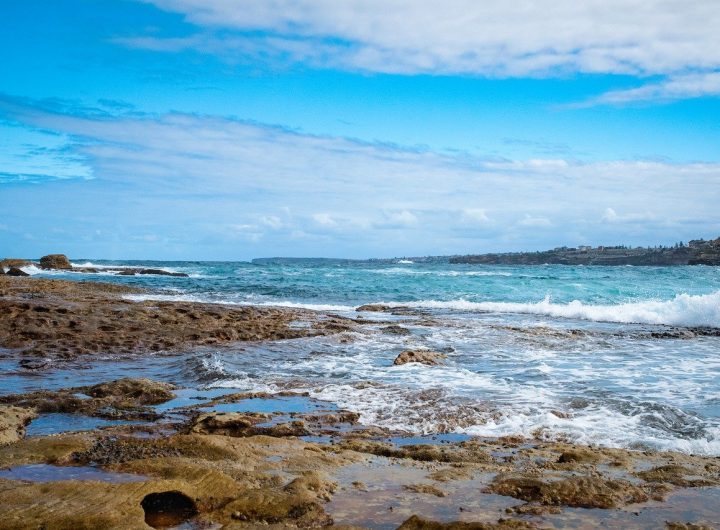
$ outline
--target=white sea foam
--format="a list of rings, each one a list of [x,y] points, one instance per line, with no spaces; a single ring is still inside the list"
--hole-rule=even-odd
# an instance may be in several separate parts
[[[392,267],[381,269],[366,269],[365,272],[386,275],[407,275],[430,276],[447,276],[451,277],[464,276],[492,276],[509,277],[514,275],[510,272],[504,271],[468,271],[446,270],[420,270],[404,267]],[[404,262],[398,262],[399,265]]]
[[[566,304],[552,303],[549,297],[535,303],[497,302],[473,302],[461,299],[450,301],[423,301],[403,303],[381,302],[391,306],[400,306],[433,309],[446,309],[468,311],[532,314],[554,317],[588,320],[604,322],[658,324],[685,326],[697,326],[720,327],[720,290],[709,294],[701,295],[678,294],[673,299],[664,301],[649,300],[608,305],[599,305],[587,304],[576,300]]]
[[[273,307],[283,307],[299,309],[306,309],[318,311],[330,311],[347,312],[354,311],[355,307],[351,306],[334,304],[323,304],[301,303],[289,301],[258,301],[252,300],[242,301],[238,301],[222,299],[215,299],[208,297],[184,294],[171,295],[155,294],[130,294],[122,296],[124,299],[134,301],[168,301],[189,302],[208,303],[226,305]]]

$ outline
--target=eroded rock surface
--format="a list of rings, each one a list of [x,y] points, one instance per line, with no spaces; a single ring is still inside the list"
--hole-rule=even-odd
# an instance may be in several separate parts
[[[122,295],[140,293],[144,291],[125,286],[90,282],[78,282],[30,278],[22,279],[1,276],[0,284],[0,347],[12,349],[23,355],[69,359],[88,354],[135,354],[153,351],[181,351],[196,345],[218,345],[241,341],[289,339],[351,330],[356,325],[350,320],[335,316],[327,317],[311,311],[294,309],[242,307],[183,302],[132,301],[123,299]],[[308,326],[295,326],[296,321],[306,321]]]
[[[25,434],[25,428],[37,415],[34,410],[26,408],[4,405],[0,405],[0,445],[6,445],[17,441],[23,438]]]
[[[431,366],[442,364],[442,361],[447,357],[444,354],[430,350],[418,349],[414,350],[405,350],[398,355],[394,361],[393,365],[402,365],[408,363],[419,363]]]

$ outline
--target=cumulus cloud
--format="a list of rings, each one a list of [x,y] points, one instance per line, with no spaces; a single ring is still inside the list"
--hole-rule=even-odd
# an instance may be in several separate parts
[[[440,3],[427,0],[354,0],[339,2],[331,0],[248,0],[240,3],[223,0],[144,0],[164,10],[180,13],[197,28],[194,34],[164,38],[150,35],[142,35],[123,39],[124,44],[161,51],[189,49],[218,54],[241,61],[249,57],[305,63],[312,66],[387,73],[462,73],[495,76],[543,76],[575,72],[629,74],[672,74],[694,69],[708,71],[720,68],[720,11],[715,0],[585,0],[535,0],[531,2],[478,2],[474,0],[450,0]]]
[[[202,249],[212,249],[216,258],[270,254],[370,256],[468,252],[476,250],[472,242],[492,237],[493,250],[574,244],[565,228],[571,226],[587,240],[599,243],[630,243],[712,236],[720,227],[720,215],[711,190],[720,189],[720,164],[627,161],[583,162],[571,159],[491,160],[336,137],[312,135],[261,124],[217,117],[184,114],[103,116],[49,109],[40,104],[0,97],[0,112],[31,129],[51,130],[69,140],[65,151],[79,158],[94,177],[47,181],[30,192],[21,183],[3,187],[0,197],[4,225],[28,229],[42,239],[56,226],[92,244],[127,250],[128,241],[135,236],[137,252],[157,247],[139,237],[148,233],[164,235],[165,247],[180,257],[210,256]],[[622,220],[633,220],[628,212],[642,212],[647,218],[634,220],[631,242]],[[657,230],[657,219],[663,219],[662,231]],[[104,230],[101,238],[89,228]],[[27,216],[41,210],[43,216]]]

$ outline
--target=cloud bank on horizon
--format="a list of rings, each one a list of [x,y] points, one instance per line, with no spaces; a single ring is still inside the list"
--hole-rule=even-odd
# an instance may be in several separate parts
[[[33,48],[9,34],[0,44],[20,49],[7,68],[15,77],[0,84],[0,244],[8,254],[32,256],[55,250],[86,257],[209,259],[244,259],[262,255],[381,256],[460,253],[602,243],[653,244],[720,235],[720,104],[720,8],[713,2],[611,0],[602,2],[530,1],[511,6],[493,2],[302,1],[151,0],[113,3],[110,12],[87,13],[78,21],[70,8],[50,14],[40,1],[30,0],[12,13],[19,34],[46,16],[49,30]],[[83,25],[99,17],[103,21],[80,36]],[[75,30],[62,28],[63,19],[76,22]]]

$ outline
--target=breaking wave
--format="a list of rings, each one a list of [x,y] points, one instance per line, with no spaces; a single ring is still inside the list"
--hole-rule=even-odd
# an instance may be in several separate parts
[[[599,305],[587,304],[576,300],[566,304],[553,303],[549,297],[535,303],[497,302],[473,302],[464,300],[444,301],[424,301],[405,303],[392,303],[388,305],[434,309],[448,309],[452,310],[531,314],[562,318],[578,319],[604,322],[654,324],[686,326],[720,327],[720,290],[709,294],[701,295],[678,294],[673,299],[664,301],[649,300],[609,305]]]

